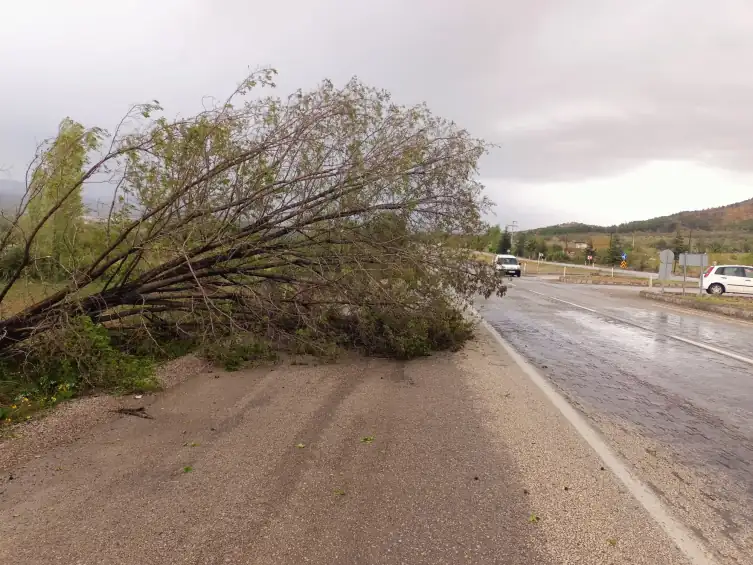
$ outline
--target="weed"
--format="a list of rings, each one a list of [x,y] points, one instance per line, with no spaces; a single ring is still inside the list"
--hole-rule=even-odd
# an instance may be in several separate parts
[[[206,359],[215,364],[220,365],[227,371],[236,371],[256,362],[266,362],[275,361],[279,358],[268,342],[254,338],[250,333],[236,336],[231,336],[213,343],[203,345],[202,354]]]
[[[369,444],[374,443],[372,442],[376,439],[372,436],[365,436],[360,438],[361,443]]]
[[[37,410],[49,408],[61,402],[92,389],[108,390],[118,393],[157,391],[159,384],[154,375],[154,362],[150,359],[137,357],[120,351],[113,346],[108,331],[87,317],[78,317],[68,326],[49,333],[27,343],[29,348],[14,358],[6,359],[0,367],[0,373],[6,376],[0,388],[0,413],[2,420],[9,423],[25,419]]]

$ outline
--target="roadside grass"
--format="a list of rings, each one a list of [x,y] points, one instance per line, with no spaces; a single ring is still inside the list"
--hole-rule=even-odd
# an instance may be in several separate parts
[[[542,274],[550,275],[551,274],[562,275],[564,271],[568,275],[577,274],[586,275],[594,273],[594,271],[573,265],[569,265],[565,268],[559,265],[554,265],[543,262],[540,263],[534,260],[521,259],[520,261],[521,265],[525,265],[525,274],[529,275]]]
[[[155,376],[155,360],[150,357],[140,357],[118,350],[105,328],[93,324],[89,318],[81,318],[64,331],[53,331],[46,337],[35,339],[33,354],[0,358],[0,434],[5,426],[32,419],[35,414],[43,412],[69,399],[98,390],[119,394],[156,391],[161,387]],[[7,318],[44,299],[61,288],[61,283],[30,279],[18,279],[0,305],[0,318]],[[100,287],[93,285],[85,293],[96,292]]]
[[[9,291],[7,295],[0,304],[0,319],[6,318],[13,315],[53,294],[64,287],[64,283],[22,278],[17,281]],[[103,282],[96,282],[89,285],[83,290],[78,292],[74,296],[79,297],[86,296],[97,292],[102,288]],[[0,280],[0,288],[4,287],[5,281]]]
[[[613,277],[607,273],[600,273],[594,272],[584,275],[567,273],[566,279],[581,280],[591,281],[595,284],[610,284],[649,287],[649,282],[648,278],[617,275]],[[699,284],[697,279],[692,279],[689,277],[685,284],[685,289],[698,289]],[[683,281],[664,281],[664,287],[683,288]],[[652,284],[653,287],[660,287],[661,283],[654,277]],[[567,280],[563,282],[571,282]]]
[[[16,282],[10,290],[8,294],[0,304],[0,319],[8,317],[41,300],[50,295],[60,288],[61,285],[42,281],[22,279]],[[0,289],[5,283],[4,281],[0,281]]]
[[[490,265],[494,263],[495,254],[486,252],[476,251],[472,251],[474,259],[479,261]]]
[[[713,296],[706,294],[701,295],[689,296],[684,297],[680,296],[678,297],[686,301],[699,302],[723,306],[729,306],[747,311],[753,311],[753,297],[739,296]]]
[[[714,313],[722,316],[740,319],[753,322],[753,297],[741,296],[731,296],[727,295],[717,296],[690,294],[683,296],[676,291],[664,293],[645,291],[639,291],[642,298],[668,303],[682,307]]]

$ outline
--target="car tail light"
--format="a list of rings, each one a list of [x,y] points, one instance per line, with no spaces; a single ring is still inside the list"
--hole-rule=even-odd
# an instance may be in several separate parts
[[[703,276],[706,277],[709,275],[710,275],[714,268],[715,267],[712,266],[708,267],[706,271],[705,271]]]

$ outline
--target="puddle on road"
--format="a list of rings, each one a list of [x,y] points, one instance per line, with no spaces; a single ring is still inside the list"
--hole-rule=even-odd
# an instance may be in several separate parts
[[[672,334],[696,341],[707,343],[732,350],[743,355],[753,356],[753,343],[750,338],[750,332],[735,331],[735,326],[728,323],[720,323],[710,319],[694,316],[674,314],[666,311],[645,310],[630,307],[608,308],[609,313],[652,329],[667,334]]]
[[[593,338],[593,334],[599,336],[601,340],[605,339],[619,342],[620,346],[616,353],[626,350],[647,355],[653,355],[657,350],[658,339],[656,335],[637,328],[633,328],[619,322],[597,317],[578,310],[557,312],[558,316],[576,323],[584,333],[583,340],[588,341]]]

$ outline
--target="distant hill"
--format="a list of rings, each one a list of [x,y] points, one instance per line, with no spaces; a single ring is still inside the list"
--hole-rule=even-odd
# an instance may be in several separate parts
[[[11,211],[15,210],[24,194],[24,184],[20,182],[6,179],[0,179],[0,210],[7,211]]]
[[[17,181],[5,179],[0,179],[0,210],[4,211],[7,215],[12,215],[17,209],[25,193],[25,187],[24,183]],[[107,215],[109,208],[109,202],[104,205],[95,199],[84,196],[83,201],[85,207],[89,209],[90,215],[95,216]]]
[[[679,230],[695,230],[712,232],[733,231],[746,231],[753,232],[753,199],[743,201],[725,206],[694,211],[684,211],[672,215],[608,226],[592,225],[574,222],[545,227],[528,231],[537,233],[543,236],[551,236],[581,233],[638,232],[671,233]]]

